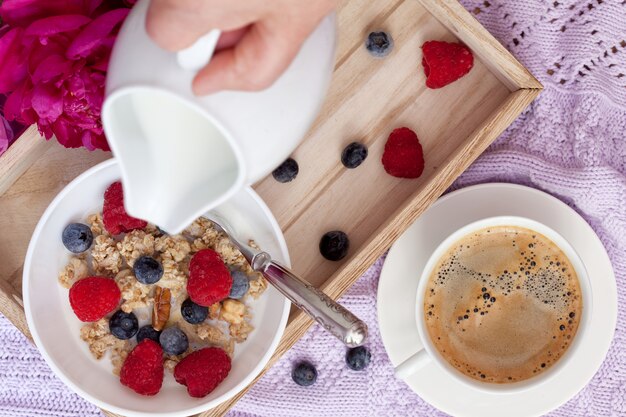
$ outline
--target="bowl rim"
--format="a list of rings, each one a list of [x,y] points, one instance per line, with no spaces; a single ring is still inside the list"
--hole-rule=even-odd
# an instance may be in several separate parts
[[[129,417],[148,417],[152,416],[169,417],[183,417],[206,411],[219,405],[229,400],[246,387],[258,376],[275,352],[285,330],[290,311],[291,304],[289,300],[284,298],[283,309],[277,332],[265,353],[250,373],[231,389],[216,399],[182,410],[171,412],[147,412],[124,408],[109,404],[93,396],[69,379],[48,353],[43,342],[36,329],[35,322],[30,305],[30,282],[29,277],[34,254],[35,246],[52,213],[67,194],[87,178],[118,164],[116,158],[111,158],[92,167],[82,173],[64,187],[49,204],[39,220],[31,236],[24,261],[24,266],[22,276],[22,290],[24,310],[29,330],[35,343],[41,355],[57,377],[73,391],[83,398],[102,409]],[[290,266],[291,262],[286,242],[280,226],[270,210],[258,194],[251,187],[247,186],[241,189],[252,197],[259,206],[270,224],[286,264]]]

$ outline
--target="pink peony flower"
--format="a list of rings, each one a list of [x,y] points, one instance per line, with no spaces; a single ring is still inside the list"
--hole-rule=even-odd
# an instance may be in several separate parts
[[[0,155],[2,155],[7,149],[9,145],[12,141],[14,136],[12,128],[7,120],[0,114]]]
[[[98,149],[109,150],[103,131],[100,115],[103,100],[106,71],[111,50],[119,27],[129,11],[122,2],[104,2],[100,0],[5,0],[0,6],[0,15],[9,28],[0,29],[0,56],[2,60],[0,67],[0,94],[8,94],[4,109],[6,119],[28,124],[37,123],[40,132],[49,140],[54,134],[60,143],[67,148],[85,147],[90,150]]]

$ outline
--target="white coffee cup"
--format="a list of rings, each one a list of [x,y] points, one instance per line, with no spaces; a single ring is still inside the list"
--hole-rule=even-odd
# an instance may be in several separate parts
[[[220,31],[210,32],[186,50],[175,53],[163,50],[151,40],[144,29],[149,0],[140,0],[134,7],[122,26],[111,56],[107,77],[106,96],[102,111],[103,126],[110,146],[121,167],[126,209],[129,214],[149,221],[171,233],[178,233],[199,216],[227,200],[243,187],[262,178],[283,162],[296,147],[315,119],[325,96],[334,69],[335,29],[335,15],[326,17],[304,43],[290,66],[272,86],[260,92],[225,91],[202,97],[194,96],[191,87],[194,76],[210,59]]]
[[[453,379],[478,390],[490,393],[501,394],[510,394],[522,391],[540,384],[557,376],[566,366],[584,338],[591,319],[591,315],[593,310],[591,292],[591,287],[586,269],[581,259],[575,250],[560,234],[539,222],[527,218],[512,216],[499,216],[480,220],[467,225],[459,229],[446,238],[435,250],[429,258],[421,274],[416,296],[416,316],[418,331],[423,347],[395,368],[396,375],[402,379],[406,379],[417,372],[428,363],[434,362]],[[482,229],[497,226],[515,226],[533,230],[545,236],[551,240],[560,248],[570,261],[578,277],[583,301],[582,314],[577,332],[571,344],[560,359],[548,369],[529,379],[513,383],[498,384],[478,381],[460,372],[446,361],[434,346],[426,327],[424,308],[424,300],[430,275],[443,255],[458,241],[465,236]]]

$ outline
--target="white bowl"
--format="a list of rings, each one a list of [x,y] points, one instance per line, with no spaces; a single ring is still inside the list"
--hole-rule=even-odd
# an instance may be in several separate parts
[[[24,306],[29,327],[37,346],[50,367],[61,380],[82,397],[104,409],[130,417],[159,416],[186,416],[210,409],[232,397],[254,379],[268,362],[282,335],[287,321],[290,304],[277,290],[270,286],[262,296],[253,303],[253,324],[255,329],[244,343],[236,345],[231,371],[226,379],[209,395],[200,399],[189,397],[184,386],[175,382],[173,376],[167,371],[161,392],[153,397],[141,396],[121,384],[118,377],[112,374],[112,366],[107,356],[98,361],[93,358],[86,343],[81,340],[79,334],[82,324],[75,316],[68,301],[68,290],[60,286],[57,279],[59,271],[64,267],[70,255],[61,242],[62,229],[70,222],[85,221],[87,215],[101,210],[104,190],[113,182],[120,178],[119,168],[115,160],[109,160],[89,169],[64,188],[51,203],[42,216],[32,236],[24,263],[23,280]],[[251,189],[247,187],[214,211],[231,223],[243,240],[252,238],[278,261],[289,265],[289,257],[282,232],[266,205]]]

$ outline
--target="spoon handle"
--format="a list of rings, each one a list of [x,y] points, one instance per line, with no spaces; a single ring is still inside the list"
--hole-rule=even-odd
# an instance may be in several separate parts
[[[367,325],[353,314],[321,291],[299,277],[287,268],[274,261],[270,261],[265,264],[263,273],[267,280],[274,286],[286,297],[299,308],[305,312],[316,321],[325,329],[344,343],[347,347],[355,347],[361,345],[367,337]]]

